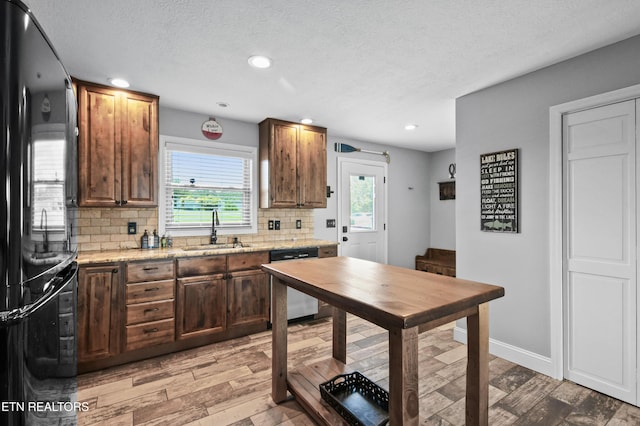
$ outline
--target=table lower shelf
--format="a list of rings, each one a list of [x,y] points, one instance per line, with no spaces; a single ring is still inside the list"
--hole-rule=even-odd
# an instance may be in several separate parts
[[[329,426],[340,425],[347,425],[344,419],[326,403],[321,398],[319,387],[320,384],[329,380],[339,374],[350,373],[354,371],[338,360],[331,358],[293,370],[287,371],[287,384],[289,392],[294,396],[296,400],[315,421],[320,424]]]

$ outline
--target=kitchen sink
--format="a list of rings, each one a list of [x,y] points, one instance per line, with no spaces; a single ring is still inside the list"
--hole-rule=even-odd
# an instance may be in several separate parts
[[[181,249],[187,251],[210,250],[226,249],[239,248],[243,248],[250,247],[250,244],[236,243],[237,244],[231,243],[226,244],[207,244],[192,246],[186,246]]]

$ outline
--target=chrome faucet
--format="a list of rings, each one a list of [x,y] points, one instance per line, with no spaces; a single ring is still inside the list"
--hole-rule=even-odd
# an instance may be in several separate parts
[[[210,239],[210,244],[216,244],[217,242],[217,234],[216,225],[220,226],[219,217],[217,211],[217,209],[213,209],[212,214],[212,227]]]
[[[43,252],[48,252],[49,250],[48,229],[48,217],[47,212],[45,208],[41,209],[41,213],[40,230],[44,230],[43,239],[42,246],[43,244]],[[43,226],[43,216],[44,218],[44,229]]]

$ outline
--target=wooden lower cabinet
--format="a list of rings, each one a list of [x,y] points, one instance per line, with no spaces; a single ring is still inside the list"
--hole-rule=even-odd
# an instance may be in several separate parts
[[[228,327],[230,328],[269,322],[270,308],[269,275],[259,270],[246,271],[236,272],[232,274],[227,283],[228,309]]]
[[[226,282],[223,274],[182,278],[177,279],[177,311],[176,315],[177,321],[176,333],[178,340],[197,336],[210,335],[224,332],[226,328]]]
[[[260,265],[269,262],[268,251],[210,256],[196,256],[172,259],[123,262],[95,265],[82,265],[79,272],[78,311],[79,372],[83,373],[254,333],[266,330],[270,317],[270,292],[268,275],[260,269]]]
[[[78,362],[90,361],[111,357],[120,353],[120,318],[118,305],[120,282],[120,264],[106,264],[98,266],[80,267],[78,278]]]

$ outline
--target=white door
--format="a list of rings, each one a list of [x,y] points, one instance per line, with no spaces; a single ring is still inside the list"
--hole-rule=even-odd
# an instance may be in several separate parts
[[[632,100],[565,115],[563,123],[564,173],[565,189],[564,201],[565,233],[564,256],[565,260],[564,301],[564,374],[567,379],[633,404],[637,404],[636,351],[637,332],[636,319],[637,304],[636,211],[636,101]]]
[[[379,162],[349,161],[341,157],[338,160],[339,186],[340,190],[339,213],[339,227],[340,255],[364,259],[383,263],[387,263],[386,234],[386,180],[387,164]]]

